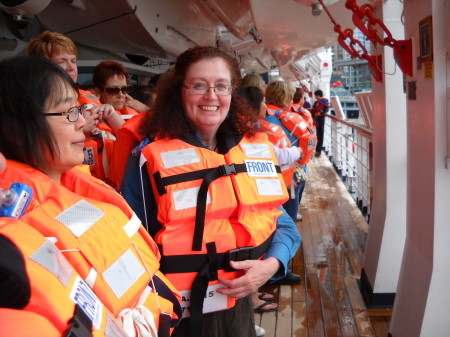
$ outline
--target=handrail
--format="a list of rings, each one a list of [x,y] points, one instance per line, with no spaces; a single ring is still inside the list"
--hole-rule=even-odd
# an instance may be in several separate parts
[[[372,135],[373,131],[369,129],[354,123],[355,122],[349,122],[348,120],[344,120],[332,115],[326,114],[325,116],[334,120],[340,123],[351,127],[358,131],[360,133],[364,135],[371,141],[372,139]]]
[[[366,128],[358,124],[354,121],[345,120],[333,115],[327,114],[325,122],[324,143],[325,152],[330,161],[341,178],[368,222],[370,218],[371,200],[372,200],[371,175],[372,171],[371,167],[372,159],[372,130]]]

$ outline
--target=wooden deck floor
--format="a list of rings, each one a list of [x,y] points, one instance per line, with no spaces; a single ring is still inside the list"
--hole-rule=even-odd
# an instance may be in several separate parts
[[[291,264],[294,273],[301,275],[304,279],[298,286],[266,286],[263,290],[275,295],[279,308],[278,312],[255,314],[255,322],[266,330],[265,337],[358,337],[362,336],[379,337],[387,337],[391,310],[367,310],[360,293],[357,282],[360,277],[364,248],[368,229],[368,225],[349,193],[324,154],[318,158],[314,158],[308,165],[309,175],[301,203],[301,212],[304,220],[296,222],[302,237],[302,244]]]

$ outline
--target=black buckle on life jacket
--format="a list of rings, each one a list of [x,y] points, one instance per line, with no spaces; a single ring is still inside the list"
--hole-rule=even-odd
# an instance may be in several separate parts
[[[74,311],[74,315],[69,322],[70,324],[64,335],[66,337],[92,337],[92,322],[91,320],[80,306],[77,304]]]
[[[224,270],[227,272],[237,271],[233,268],[232,268],[229,262],[232,261],[242,261],[246,260],[251,259],[251,251],[255,248],[253,247],[241,247],[239,248],[227,251],[225,257],[225,263]]]
[[[221,175],[221,176],[225,176],[237,174],[237,170],[235,164],[230,164],[232,165],[220,165],[219,167],[219,171]]]

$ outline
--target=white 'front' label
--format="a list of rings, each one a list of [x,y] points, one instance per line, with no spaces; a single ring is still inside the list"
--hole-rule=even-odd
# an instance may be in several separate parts
[[[263,160],[245,160],[248,176],[253,177],[277,177],[277,174],[274,162],[273,161]]]

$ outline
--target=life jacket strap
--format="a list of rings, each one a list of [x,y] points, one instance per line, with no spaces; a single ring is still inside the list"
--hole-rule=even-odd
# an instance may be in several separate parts
[[[160,314],[160,320],[158,336],[170,336],[170,328],[177,326],[181,320],[182,314],[181,305],[177,298],[171,289],[167,285],[163,280],[156,275],[155,274],[151,280],[154,281],[149,283],[149,287],[153,288],[153,284],[155,288],[154,291],[160,296],[173,303],[173,310],[179,319],[170,319],[172,318],[167,319],[166,315]],[[168,332],[168,335],[164,334]]]
[[[69,321],[70,325],[63,336],[67,337],[92,337],[92,321],[78,304],[76,304],[74,312],[74,316]]]
[[[161,265],[160,271],[165,274],[176,273],[185,273],[198,272],[210,259],[209,254],[169,255],[164,255],[164,252],[161,252],[162,256],[160,261]],[[274,234],[273,232],[263,243],[255,247],[241,247],[222,253],[217,253],[217,270],[234,271],[228,262],[232,261],[256,260],[263,256],[269,248],[273,238]]]
[[[201,336],[201,334],[203,323],[203,305],[206,292],[210,281],[217,280],[217,269],[211,273],[212,265],[216,264],[217,256],[215,242],[211,242],[206,245],[208,253],[205,255],[209,258],[199,271],[192,285],[191,291],[190,312],[190,317],[188,337],[196,337]]]

